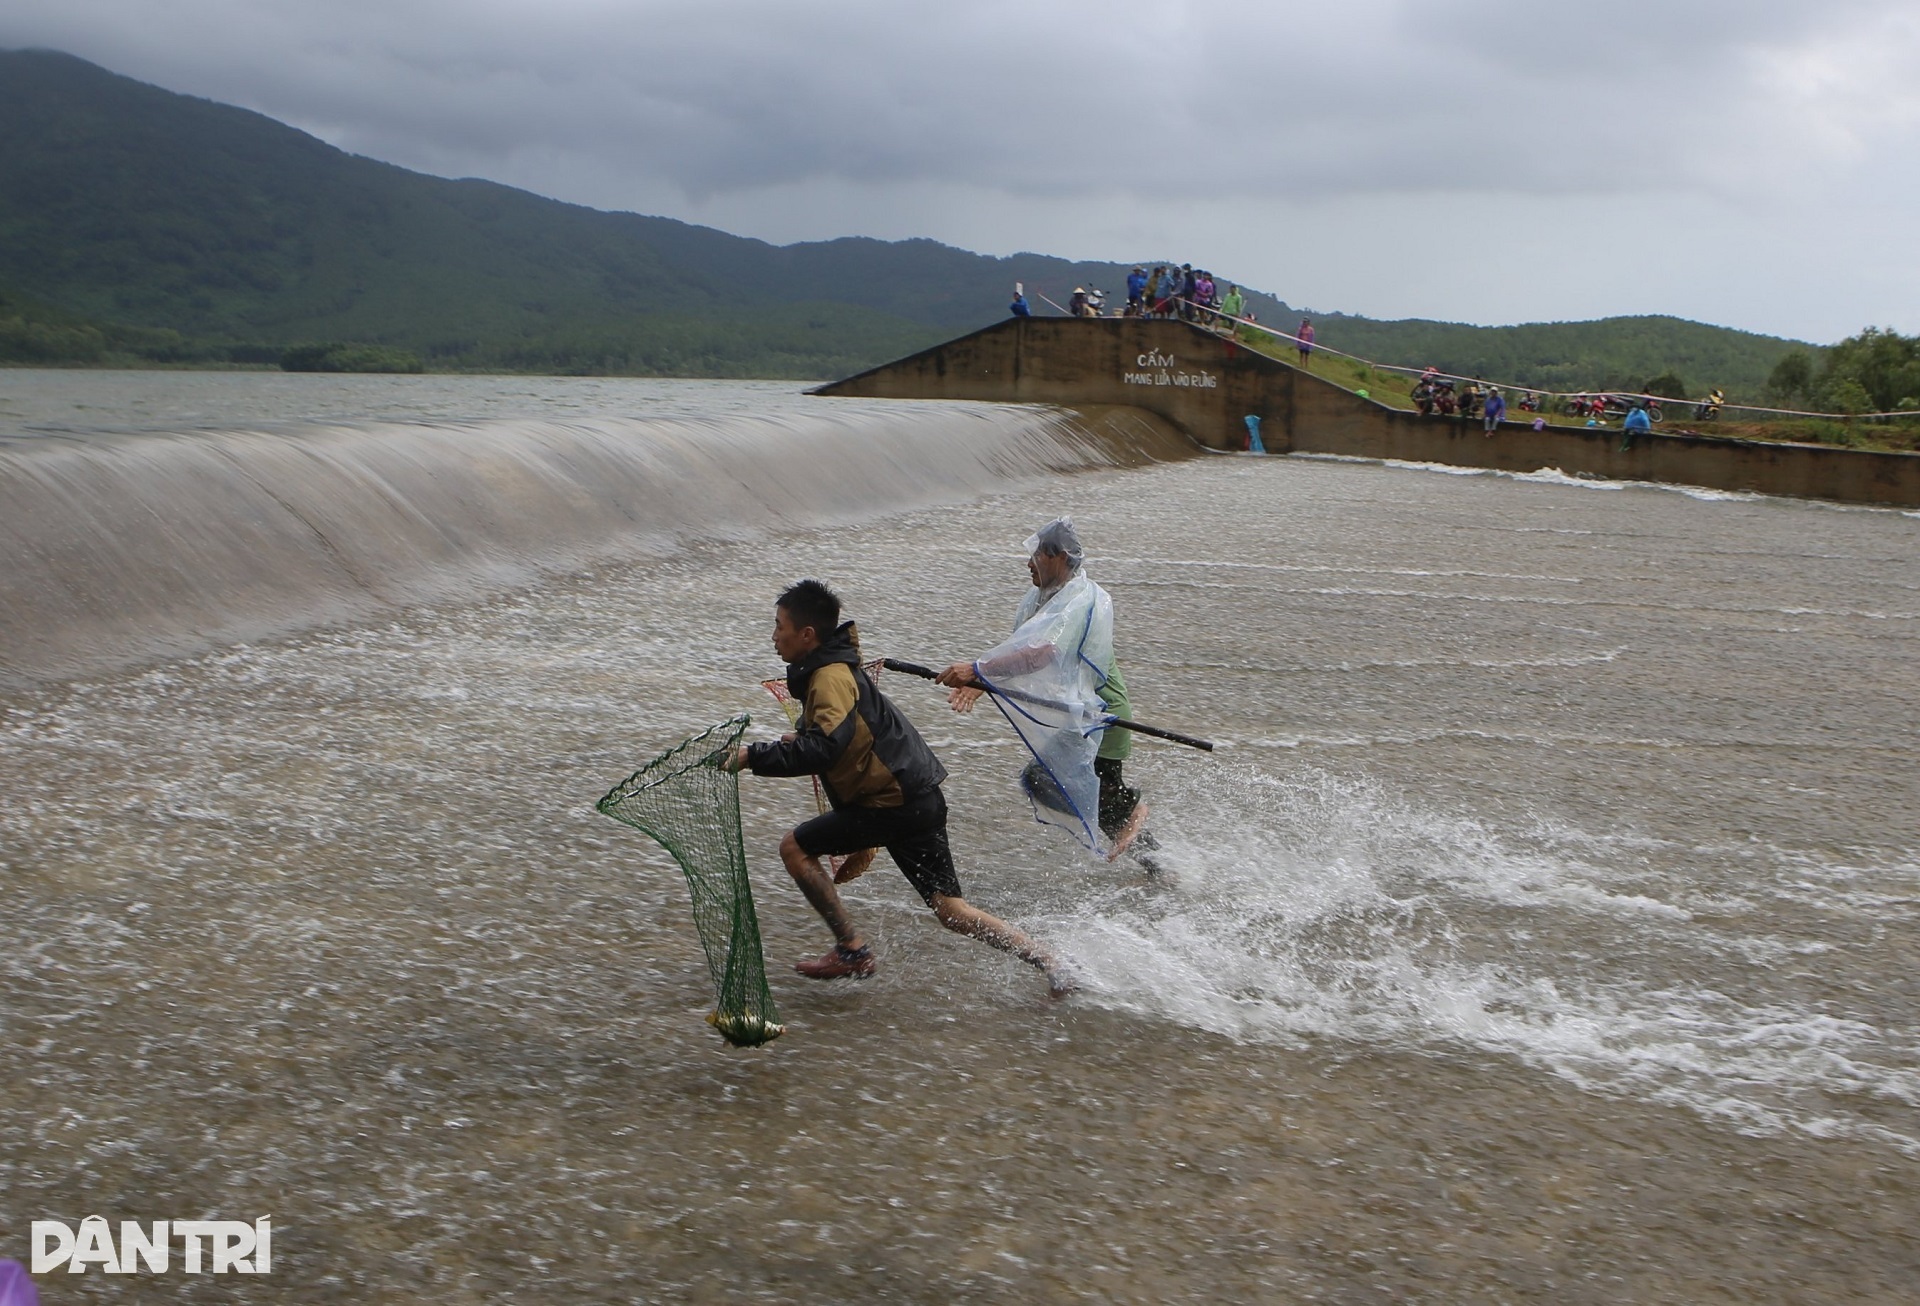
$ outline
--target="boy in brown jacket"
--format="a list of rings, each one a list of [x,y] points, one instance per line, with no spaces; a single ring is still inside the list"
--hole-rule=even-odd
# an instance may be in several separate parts
[[[803,580],[789,587],[777,600],[773,644],[788,667],[788,691],[803,706],[795,732],[778,741],[742,746],[724,764],[765,776],[819,775],[831,809],[785,834],[779,847],[786,869],[834,934],[835,947],[821,957],[797,963],[794,969],[811,979],[866,978],[876,972],[873,955],[852,923],[821,858],[882,846],[944,926],[1012,954],[1043,971],[1056,994],[1073,987],[1054,957],[1018,928],[964,901],[946,835],[947,807],[940,786],[948,773],[910,722],[873,684],[862,668],[855,625],[839,621],[841,601],[819,580]]]

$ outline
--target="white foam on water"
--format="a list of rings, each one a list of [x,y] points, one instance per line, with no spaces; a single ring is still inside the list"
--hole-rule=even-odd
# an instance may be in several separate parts
[[[1529,483],[1611,492],[1633,489],[1652,490],[1674,493],[1705,502],[1767,502],[1772,496],[1750,491],[1727,491],[1684,484],[1608,478],[1567,473],[1556,467],[1544,467],[1531,472],[1513,472],[1499,469],[1463,466],[1402,459],[1374,459],[1343,455],[1296,453],[1285,456],[1296,459],[1318,461],[1372,463],[1390,468],[1454,476],[1491,477]]]
[[[1581,585],[1588,577],[1531,572],[1515,573],[1466,568],[1386,567],[1343,564],[1253,562],[1242,560],[1197,560],[1167,557],[1109,556],[1100,559],[1103,570],[1119,567],[1144,566],[1172,569],[1194,569],[1212,572],[1240,572],[1402,576],[1420,578],[1458,578],[1530,581]],[[1565,532],[1588,535],[1593,532]]]
[[[1342,1040],[1410,1048],[1469,1048],[1519,1060],[1595,1091],[1678,1105],[1741,1131],[1869,1139],[1920,1155],[1920,1122],[1897,1129],[1887,1110],[1920,1107],[1920,1030],[1887,1029],[1795,1001],[1770,981],[1786,960],[1822,957],[1834,944],[1791,935],[1764,909],[1743,914],[1736,934],[1721,919],[1729,900],[1646,874],[1646,856],[1659,841],[1597,836],[1544,823],[1532,830],[1498,831],[1470,817],[1423,811],[1365,778],[1303,768],[1275,775],[1245,763],[1214,769],[1206,785],[1158,792],[1156,828],[1181,876],[1172,889],[1115,880],[1092,900],[1058,911],[1048,930],[1081,964],[1091,1002],[1250,1041]],[[1691,988],[1674,976],[1718,975]]]
[[[1770,496],[1748,491],[1726,491],[1686,484],[1625,479],[1615,479],[1569,474],[1556,467],[1545,467],[1529,473],[1492,473],[1518,481],[1592,490],[1615,491],[1632,489],[1651,490],[1673,493],[1704,502],[1763,502]]]
[[[1542,473],[1517,474],[1490,468],[1468,467],[1401,459],[1383,459],[1381,465],[1402,470],[1410,470],[1457,476],[1488,476],[1512,479],[1542,479]],[[1619,488],[1609,483],[1608,488]]]

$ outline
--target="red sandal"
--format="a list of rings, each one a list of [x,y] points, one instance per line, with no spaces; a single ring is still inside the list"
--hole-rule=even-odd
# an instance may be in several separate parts
[[[875,975],[876,964],[869,947],[864,946],[853,950],[837,944],[833,949],[817,958],[795,963],[794,970],[806,978],[821,980],[845,978],[865,979]]]

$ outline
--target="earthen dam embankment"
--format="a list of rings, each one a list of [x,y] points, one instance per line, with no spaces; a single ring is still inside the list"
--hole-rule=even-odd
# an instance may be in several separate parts
[[[828,396],[1006,401],[1068,405],[1131,405],[1166,419],[1206,448],[1242,449],[1249,415],[1258,416],[1266,450],[1400,460],[1523,473],[1555,468],[1567,474],[1615,480],[1660,482],[1867,504],[1920,507],[1920,455],[1654,432],[1622,450],[1619,430],[1508,422],[1489,438],[1478,419],[1428,417],[1387,406],[1202,329],[1176,321],[1127,319],[1015,318],[819,388],[812,393]]]

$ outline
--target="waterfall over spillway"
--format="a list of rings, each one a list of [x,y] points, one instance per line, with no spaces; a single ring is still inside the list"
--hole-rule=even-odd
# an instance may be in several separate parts
[[[692,538],[741,538],[765,529],[817,526],[976,497],[1050,474],[1187,456],[1193,446],[1156,419],[1127,409],[1078,412],[1030,406],[810,401],[789,396],[776,410],[754,415],[486,419],[472,422],[356,422],[275,430],[231,429],[0,442],[0,679],[20,682],[328,624],[399,604],[493,590],[584,561],[643,557]]]

